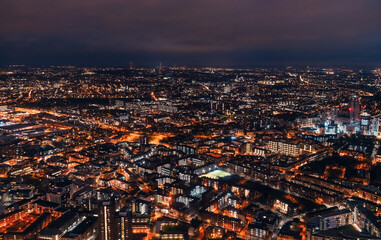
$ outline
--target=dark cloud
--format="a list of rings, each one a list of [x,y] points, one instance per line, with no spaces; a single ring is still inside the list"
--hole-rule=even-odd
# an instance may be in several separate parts
[[[195,0],[35,0],[1,0],[0,5],[0,64],[18,63],[33,64],[88,64],[111,65],[127,63],[131,60],[139,64],[151,65],[161,61],[168,64],[209,65],[243,65],[247,66],[265,64],[355,64],[364,65],[381,63],[381,38],[380,23],[381,1],[376,0]]]

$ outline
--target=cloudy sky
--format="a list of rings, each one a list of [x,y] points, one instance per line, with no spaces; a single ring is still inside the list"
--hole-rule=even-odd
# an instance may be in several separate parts
[[[109,65],[128,66],[131,60],[135,65],[148,66],[155,66],[163,61],[163,65],[212,66],[308,65],[381,65],[381,0],[0,0],[0,64],[50,64]]]

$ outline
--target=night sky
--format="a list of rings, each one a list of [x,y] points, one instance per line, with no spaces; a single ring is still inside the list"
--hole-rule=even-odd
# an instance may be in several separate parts
[[[57,65],[68,64],[79,65],[128,66],[131,60],[135,66],[156,66],[161,62],[167,66],[235,66],[296,65],[381,65],[381,0],[148,0],[0,0],[0,64],[10,64]]]

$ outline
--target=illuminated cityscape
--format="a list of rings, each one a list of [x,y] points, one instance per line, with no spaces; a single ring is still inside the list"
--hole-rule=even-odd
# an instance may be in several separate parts
[[[275,0],[271,1],[255,0],[64,0],[1,0],[0,5],[0,240],[311,240],[354,240],[381,239],[381,0]]]
[[[253,69],[181,68],[164,67],[156,69],[9,66],[1,70],[0,138],[1,180],[1,239],[271,239],[335,239],[343,237],[369,239],[381,237],[380,216],[381,150],[378,143],[381,138],[380,107],[381,99],[379,70],[339,68],[257,68]]]

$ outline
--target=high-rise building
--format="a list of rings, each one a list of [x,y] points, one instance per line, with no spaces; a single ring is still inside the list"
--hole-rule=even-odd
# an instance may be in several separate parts
[[[375,116],[372,120],[372,129],[373,135],[377,137],[381,137],[381,119],[380,115]]]
[[[127,240],[132,239],[132,212],[127,209],[128,208],[124,208],[116,214],[116,218],[118,235],[118,240]]]
[[[369,134],[370,130],[370,125],[371,117],[368,113],[364,113],[360,115],[361,120],[360,125],[360,129],[361,133],[366,135]]]
[[[358,122],[360,119],[360,111],[361,109],[360,98],[355,96],[351,101],[349,105],[350,119],[352,121]]]
[[[98,217],[99,225],[98,239],[103,240],[116,240],[117,238],[117,226],[115,216],[115,204],[114,200],[111,200],[107,201],[102,201],[99,207],[99,213]]]

